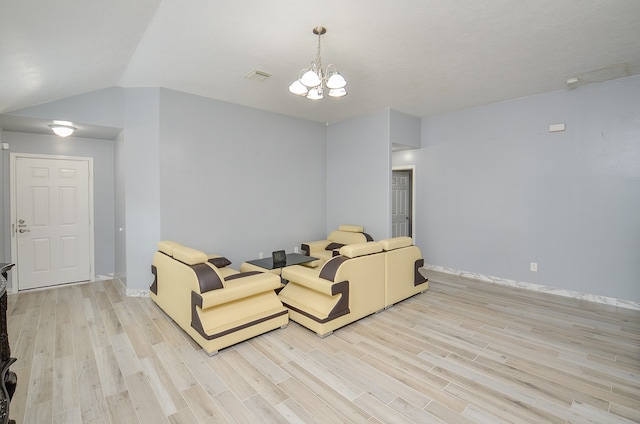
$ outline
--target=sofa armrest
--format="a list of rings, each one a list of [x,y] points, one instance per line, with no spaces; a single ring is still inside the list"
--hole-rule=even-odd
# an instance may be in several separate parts
[[[350,313],[350,282],[346,280],[334,282],[318,276],[318,271],[301,266],[294,266],[283,269],[283,276],[290,281],[282,290],[279,295],[280,300],[292,311],[319,325],[335,320]],[[323,330],[317,329],[318,334],[325,334]]]
[[[336,295],[336,288],[333,286],[337,286],[338,282],[335,282],[319,277],[318,270],[298,265],[289,267],[283,269],[283,278],[289,281],[308,288],[317,292],[330,296]]]
[[[318,241],[306,242],[301,244],[301,249],[307,253],[307,255],[311,255],[311,252],[320,250],[324,250],[326,247],[331,241],[329,240],[320,240]]]
[[[280,288],[280,279],[277,275],[269,273],[258,273],[235,279],[230,282],[225,282],[225,288],[214,290],[199,294],[202,299],[200,306],[203,309],[241,299],[257,294]]]

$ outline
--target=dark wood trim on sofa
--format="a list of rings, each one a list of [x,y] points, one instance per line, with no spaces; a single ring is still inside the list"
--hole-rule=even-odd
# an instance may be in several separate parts
[[[257,271],[246,271],[248,272],[244,272],[230,275],[230,276],[225,277],[225,281],[228,281],[253,275],[257,274],[261,274],[263,272]]]
[[[224,287],[223,284],[218,275],[209,265],[205,263],[191,265],[192,270],[193,269],[197,276],[200,288],[200,293],[204,293],[212,290],[221,289]]]
[[[342,296],[330,312],[327,317],[322,319],[312,315],[305,311],[301,310],[286,303],[283,304],[290,309],[299,313],[319,323],[323,323],[328,322],[342,316],[350,313],[349,304],[349,281],[347,280],[332,285],[332,295],[342,294]]]
[[[150,291],[155,294],[157,295],[157,289],[158,281],[157,270],[156,266],[152,265],[151,266],[151,271],[154,277],[154,279],[150,287]]]
[[[333,282],[335,278],[335,275],[338,269],[343,263],[350,258],[343,256],[334,256],[329,260],[325,263],[320,272],[319,277]]]
[[[414,267],[414,286],[417,286],[424,283],[428,281],[428,278],[424,277],[419,271],[419,267],[420,268],[424,266],[424,259],[420,259],[415,262]]]

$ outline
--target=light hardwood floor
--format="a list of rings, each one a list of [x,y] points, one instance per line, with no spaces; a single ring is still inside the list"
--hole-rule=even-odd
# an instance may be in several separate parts
[[[512,288],[484,284],[444,274],[430,273],[430,289],[389,309],[352,324],[323,339],[295,323],[224,350],[209,358],[147,298],[125,298],[111,281],[16,294],[9,297],[9,330],[12,353],[18,360],[12,367],[19,379],[10,414],[19,423],[212,423],[216,422],[277,423],[504,423],[620,423],[640,421],[640,312]]]

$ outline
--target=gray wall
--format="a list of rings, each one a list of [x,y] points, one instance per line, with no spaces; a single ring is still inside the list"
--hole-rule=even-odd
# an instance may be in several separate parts
[[[114,275],[126,285],[126,193],[125,155],[124,140],[124,131],[114,140],[114,191],[115,247],[115,262]]]
[[[66,120],[79,123],[117,128],[124,128],[125,112],[124,106],[126,89],[118,87],[111,87],[42,104],[9,113],[9,115],[14,115],[34,118]]]
[[[421,119],[416,117],[399,112],[400,111],[390,110],[390,134],[389,138],[394,148],[401,149],[413,149],[421,147]]]
[[[120,138],[111,142],[113,215],[100,223],[115,252],[102,257],[120,274],[126,275],[128,289],[145,290],[150,282],[149,264],[158,238],[174,238],[205,250],[222,252],[238,265],[240,261],[280,248],[289,250],[301,241],[318,239],[341,223],[362,224],[377,240],[390,236],[390,204],[391,142],[395,136],[412,140],[416,126],[393,129],[395,112],[388,110],[325,127],[318,124],[168,90],[113,88],[41,105],[13,114],[126,128]],[[416,201],[417,241],[428,263],[522,281],[636,301],[640,300],[640,218],[640,77],[634,77],[430,117],[422,119],[422,148],[395,153],[394,165],[415,164],[418,192]],[[548,133],[548,124],[566,122],[566,132]],[[34,153],[47,153],[50,147],[33,145]],[[538,262],[539,273],[529,272],[529,262]],[[3,220],[7,221],[7,192],[5,188]],[[92,156],[80,146],[72,154]],[[8,184],[7,169],[2,170],[3,187]],[[15,134],[15,140],[32,135]],[[282,183],[284,190],[272,189]]]
[[[422,149],[394,153],[394,165],[415,164],[417,177],[416,218],[420,224],[416,239],[428,263],[451,268],[559,288],[640,302],[640,77],[632,77],[425,118],[422,122]],[[566,132],[548,133],[548,125],[565,122]],[[538,262],[538,272],[529,271],[530,262]]]
[[[242,261],[256,258],[260,251],[268,257],[273,250],[285,249],[289,253],[302,242],[323,238],[326,219],[326,149],[325,144],[326,130],[324,125],[174,91],[162,89],[161,94],[161,122],[160,141],[161,238],[176,240],[206,251],[225,255],[238,267]]]
[[[108,257],[111,269],[99,272],[115,272],[131,292],[147,290],[151,281],[150,264],[158,239],[169,238],[209,251],[217,251],[228,256],[236,266],[264,251],[265,255],[276,249],[291,251],[302,242],[324,237],[326,224],[326,129],[324,125],[182,93],[156,88],[111,88],[56,101],[11,113],[20,116],[48,119],[64,119],[85,124],[125,128],[116,141],[109,141],[112,166],[110,172],[111,184],[110,223],[95,221],[101,232],[110,232],[110,242],[103,246],[112,250]],[[82,154],[82,148],[72,143],[68,154]],[[34,151],[46,153],[46,146],[35,146]]]
[[[330,125],[327,132],[327,232],[331,231],[341,224],[350,224],[363,225],[367,233],[377,240],[390,237],[391,231],[390,199],[391,193],[391,159],[390,128],[390,110],[386,109],[379,112]]]
[[[114,201],[114,150],[112,141],[79,138],[75,137],[63,139],[53,135],[32,134],[4,131],[3,136],[4,142],[9,143],[11,149],[3,152],[8,161],[9,152],[14,153],[37,154],[71,156],[90,157],[94,158],[94,237],[96,274],[108,274],[113,272],[114,266],[114,211],[112,206]],[[3,191],[7,196],[10,191],[10,180],[6,172],[7,177],[3,180]],[[5,241],[9,244],[6,248],[7,256],[6,261],[10,260],[10,234]],[[6,215],[5,228],[9,228],[10,213],[7,208],[4,212]],[[8,200],[5,205],[9,206]]]
[[[117,165],[124,173],[124,192],[119,192],[124,198],[119,197],[116,206],[125,208],[124,215],[126,223],[118,222],[117,228],[124,228],[126,243],[126,280],[127,291],[132,293],[146,291],[153,280],[150,269],[153,253],[160,238],[160,182],[159,145],[160,117],[159,110],[160,88],[129,88],[125,94],[125,123],[123,151],[117,157],[125,162]],[[118,216],[122,218],[122,212],[118,210]],[[117,274],[121,275],[123,271],[120,269]]]
[[[130,290],[147,290],[151,280],[149,266],[154,248],[159,236],[159,174],[158,170],[159,88],[126,89],[114,87],[63,99],[10,113],[14,115],[46,119],[62,119],[84,124],[120,128],[126,128],[116,141],[110,141],[112,162],[110,172],[112,194],[111,203],[104,208],[110,210],[111,217],[109,222],[96,219],[96,231],[111,232],[111,268],[104,273],[117,273]],[[81,155],[82,149],[72,144],[73,154]],[[99,243],[96,237],[96,259],[100,256],[98,249]],[[115,168],[119,173],[116,181]],[[117,157],[115,153],[116,144],[118,149]],[[73,137],[66,140],[77,140]],[[116,269],[116,255],[118,259]]]

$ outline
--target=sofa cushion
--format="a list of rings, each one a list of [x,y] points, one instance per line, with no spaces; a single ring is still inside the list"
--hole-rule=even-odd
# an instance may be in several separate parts
[[[350,225],[340,225],[337,229],[341,231],[354,232],[360,233],[364,232],[364,226]]]
[[[396,237],[392,238],[378,241],[382,244],[384,251],[388,251],[404,247],[412,246],[412,237]]]
[[[207,262],[208,256],[203,252],[196,249],[191,248],[184,246],[175,246],[173,250],[173,256],[175,259],[188,265],[193,265]]]
[[[175,247],[179,247],[182,246],[181,244],[170,240],[162,240],[164,241],[159,241],[157,244],[158,250],[170,256],[173,256],[173,252]]]
[[[364,233],[358,232],[353,232],[338,230],[334,230],[328,235],[327,240],[345,245],[366,242],[367,238]]]
[[[339,249],[344,246],[344,244],[335,242],[330,242],[325,248],[325,250],[332,250]]]
[[[344,246],[339,250],[340,254],[349,258],[354,258],[360,256],[376,253],[382,252],[382,245],[378,242],[366,242],[362,243],[352,244]]]

